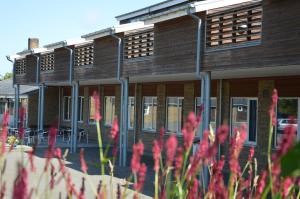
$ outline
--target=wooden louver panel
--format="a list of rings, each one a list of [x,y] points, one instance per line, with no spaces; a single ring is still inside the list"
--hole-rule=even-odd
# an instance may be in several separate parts
[[[75,48],[75,66],[82,66],[93,65],[94,59],[94,48],[93,44],[87,44],[89,45],[80,46]]]
[[[262,7],[261,3],[260,3],[238,8],[237,8],[218,13],[212,14],[207,16],[207,22],[206,47],[210,48],[213,47],[222,47],[226,46],[239,45],[243,43],[257,41],[261,40],[262,16]]]
[[[49,71],[54,70],[54,53],[47,53],[49,54],[45,54],[41,55],[41,63],[40,70],[43,71]]]
[[[124,57],[125,59],[129,59],[141,57],[149,56],[153,55],[154,48],[154,34],[153,30],[149,30],[141,32],[140,32],[128,35],[125,37],[124,52]]]
[[[27,73],[26,72],[26,59],[19,59],[21,60],[16,60],[15,67],[15,73],[18,75]]]

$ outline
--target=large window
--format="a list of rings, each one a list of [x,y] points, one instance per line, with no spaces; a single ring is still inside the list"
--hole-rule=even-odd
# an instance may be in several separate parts
[[[299,103],[299,99],[297,98],[279,98],[277,106],[277,121],[275,139],[275,146],[277,146],[281,139],[283,134],[284,128],[288,125],[294,125],[297,129],[298,127],[298,121]]]
[[[166,125],[168,133],[169,132],[179,133],[181,132],[182,124],[183,105],[183,103],[184,97],[168,97],[167,100],[167,112],[166,110],[167,116],[167,125]]]
[[[257,99],[253,98],[232,98],[231,113],[231,131],[232,133],[235,128],[239,128],[242,124],[245,124],[247,129],[248,136],[247,137],[247,143],[250,144],[255,144],[256,142],[257,121]]]
[[[217,99],[215,97],[211,97],[213,98],[210,98],[210,125],[214,131],[216,130],[216,126],[217,110]],[[198,115],[200,110],[201,104],[201,97],[196,97],[196,107],[195,114]]]
[[[143,130],[146,130],[155,131],[156,129],[157,109],[157,97],[144,97],[143,100]]]
[[[113,96],[105,96],[104,99],[104,121],[106,126],[111,126],[113,122],[115,115],[115,97]]]
[[[129,120],[128,121],[128,125],[129,129],[134,129],[135,116],[134,112],[135,114],[135,98],[133,97],[129,97],[128,106],[128,116]]]
[[[64,104],[63,109],[63,119],[66,121],[70,121],[71,117],[72,104],[71,101],[72,101],[70,96],[64,96],[64,101],[63,99]]]
[[[70,121],[72,117],[72,100],[71,96],[64,96],[63,114],[63,116],[64,121]],[[81,122],[83,121],[83,106],[84,98],[83,96],[79,96],[78,99],[78,121]]]

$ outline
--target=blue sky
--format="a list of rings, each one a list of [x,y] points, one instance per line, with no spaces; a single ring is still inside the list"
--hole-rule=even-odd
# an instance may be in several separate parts
[[[24,50],[27,46],[27,41],[28,37],[36,37],[40,39],[40,46],[62,40],[80,37],[81,35],[115,25],[117,23],[115,16],[139,9],[163,1],[161,0],[111,0],[107,1],[101,0],[50,0],[46,1],[36,0],[0,0],[0,7],[0,74],[12,71],[12,64],[6,60],[5,56],[11,54]]]

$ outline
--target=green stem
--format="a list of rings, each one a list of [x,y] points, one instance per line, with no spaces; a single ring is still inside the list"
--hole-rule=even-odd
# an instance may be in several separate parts
[[[298,190],[298,193],[296,199],[300,199],[300,190]]]
[[[156,171],[155,174],[155,199],[158,199],[158,171]]]
[[[265,188],[261,196],[261,199],[263,199],[267,198],[267,196],[269,192],[272,185],[269,183],[268,184],[266,188]]]
[[[104,164],[103,147],[102,140],[101,131],[99,123],[99,121],[96,122],[97,130],[98,139],[99,149],[100,156],[101,170],[101,175],[104,175],[105,174],[104,169]]]

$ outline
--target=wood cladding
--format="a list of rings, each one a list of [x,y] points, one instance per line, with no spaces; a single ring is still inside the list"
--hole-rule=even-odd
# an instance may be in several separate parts
[[[25,74],[26,72],[26,60],[25,58],[23,59],[16,60],[15,65],[15,74],[18,75]]]
[[[206,47],[208,48],[229,46],[236,45],[240,45],[241,43],[252,42],[261,40],[262,18],[262,7],[261,3],[257,3],[251,5],[239,7],[221,12],[211,14],[207,16],[206,29]]]
[[[54,53],[49,53],[41,55],[40,70],[43,71],[50,71],[54,70]]]
[[[154,33],[153,29],[149,30],[146,30],[126,35],[124,39],[124,58],[127,59],[149,56],[153,55],[154,47]]]
[[[88,45],[79,46],[75,48],[75,61],[74,65],[78,67],[83,66],[93,65],[94,59],[94,45],[92,44],[86,44]]]

